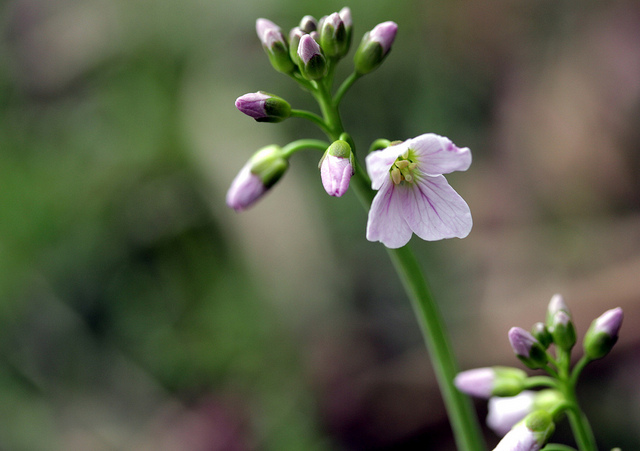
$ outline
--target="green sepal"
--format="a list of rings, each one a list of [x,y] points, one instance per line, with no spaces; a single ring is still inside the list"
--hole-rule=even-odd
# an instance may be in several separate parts
[[[492,389],[492,396],[509,397],[519,395],[525,387],[525,381],[528,377],[526,372],[517,368],[498,366],[494,366],[493,369],[495,376]]]
[[[377,42],[367,40],[369,33],[367,32],[363,38],[361,45],[358,48],[354,56],[354,64],[356,73],[363,75],[375,70],[382,62],[385,56],[384,54],[382,45]]]
[[[260,178],[263,184],[267,189],[274,185],[282,176],[288,168],[289,164],[287,159],[283,158],[281,148],[276,145],[271,145],[263,148],[256,152],[250,159],[251,167],[251,172]]]
[[[537,322],[532,326],[531,333],[535,338],[539,341],[543,348],[548,348],[553,342],[553,337],[544,322]]]

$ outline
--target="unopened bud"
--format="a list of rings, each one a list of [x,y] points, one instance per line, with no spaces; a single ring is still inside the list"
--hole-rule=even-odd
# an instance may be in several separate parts
[[[546,324],[550,331],[552,330],[552,324],[555,316],[557,312],[561,311],[565,312],[571,319],[571,313],[569,309],[564,300],[563,296],[559,294],[552,295],[552,297],[548,305],[546,317]]]
[[[299,26],[299,27],[302,31],[306,33],[310,33],[317,30],[318,26],[318,22],[317,21],[313,16],[309,15],[305,15],[301,20]]]
[[[338,13],[333,13],[326,18],[323,22],[322,27],[319,31],[320,33],[320,44],[324,53],[328,57],[340,57],[346,54],[347,46],[347,34],[345,25],[341,17]]]
[[[354,157],[349,144],[343,140],[337,140],[330,145],[320,162],[321,179],[326,192],[332,196],[340,197],[345,194],[349,186],[350,179],[354,172]]]
[[[226,200],[227,205],[237,211],[242,211],[250,207],[266,193],[282,176],[288,167],[288,161],[282,157],[280,147],[272,145],[264,148],[255,153],[252,157],[243,167],[233,181],[227,193]]]
[[[575,345],[577,339],[576,335],[576,331],[569,315],[564,310],[560,310],[555,313],[553,318],[551,327],[549,328],[555,345],[561,349],[568,351]]]
[[[266,52],[273,67],[278,71],[284,73],[288,73],[292,72],[295,66],[290,57],[287,42],[279,26],[272,22],[266,19],[261,18],[256,20],[256,31],[265,51]]]
[[[235,103],[236,107],[243,113],[253,118],[259,122],[279,122],[289,117],[291,112],[291,108],[289,103],[280,97],[261,91],[258,92],[246,94],[238,98]]]
[[[493,396],[515,396],[523,390],[527,374],[523,371],[516,368],[496,366],[497,367],[479,368],[470,370],[459,373],[454,379],[454,383],[459,390],[463,392],[477,397],[486,398]]]
[[[545,349],[548,348],[553,341],[553,338],[551,334],[545,324],[541,322],[538,322],[533,325],[531,332],[534,338],[536,338]]]
[[[528,367],[532,369],[542,368],[546,365],[548,360],[545,349],[543,347],[530,333],[523,329],[518,327],[512,327],[507,334],[511,345],[517,357]]]
[[[327,69],[326,60],[319,45],[312,37],[313,36],[307,34],[301,37],[298,47],[298,56],[300,59],[300,67],[303,75],[310,80],[316,80],[323,77],[326,73]]]
[[[372,71],[380,65],[388,53],[395,38],[397,31],[397,25],[393,22],[390,21],[379,24],[370,31],[365,34],[355,54],[354,59],[355,69],[358,74],[363,75]]]
[[[608,354],[618,340],[618,335],[623,319],[623,313],[622,309],[618,307],[607,311],[595,320],[593,322],[585,335],[583,344],[585,355],[592,360],[601,358]]]

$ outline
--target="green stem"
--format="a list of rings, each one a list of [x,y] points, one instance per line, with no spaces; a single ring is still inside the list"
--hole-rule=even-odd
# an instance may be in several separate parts
[[[524,383],[524,388],[529,389],[531,388],[544,387],[558,388],[558,384],[556,379],[550,377],[544,376],[531,376],[526,379]]]
[[[333,105],[338,106],[344,95],[360,76],[360,75],[355,72],[353,72],[348,78],[344,80],[344,81],[338,89],[333,99]]]
[[[422,272],[419,264],[409,246],[405,246],[398,249],[387,249],[397,271],[410,298],[428,349],[454,433],[459,450],[482,450],[484,446],[476,415],[469,398],[457,390],[452,382],[458,370],[441,315]]]
[[[398,249],[387,249],[396,270],[410,299],[427,346],[453,430],[458,449],[462,451],[483,451],[484,442],[474,408],[469,398],[457,390],[453,382],[458,370],[442,317],[418,262],[409,245]],[[353,80],[343,83],[334,100],[331,99],[329,88],[321,83],[315,83],[316,89],[312,92],[319,104],[325,120],[330,129],[329,138],[336,141],[344,130],[338,110],[338,104],[342,96],[357,77],[352,76]],[[371,183],[366,173],[356,160],[356,170],[351,182],[366,211],[368,211],[375,193],[371,188]]]
[[[326,133],[330,133],[329,127],[326,123],[321,117],[314,113],[304,110],[292,109],[290,113],[291,117],[296,117],[305,119],[309,120],[317,125]]]
[[[284,158],[289,158],[293,154],[298,151],[305,149],[311,148],[320,150],[324,151],[331,145],[327,142],[322,140],[308,139],[300,139],[302,140],[297,140],[290,143],[285,146],[281,149]]]
[[[566,351],[562,349],[557,349],[558,359],[558,368],[560,387],[566,400],[570,406],[566,411],[567,416],[574,436],[577,444],[580,451],[597,451],[597,447],[594,436],[587,418],[579,406],[575,389],[577,380],[577,376],[586,363],[583,358],[578,364],[577,370],[571,375],[570,364],[570,351]]]

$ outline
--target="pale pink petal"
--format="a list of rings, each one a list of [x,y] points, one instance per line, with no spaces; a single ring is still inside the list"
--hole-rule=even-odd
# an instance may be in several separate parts
[[[345,194],[349,186],[350,179],[353,173],[353,169],[349,158],[337,157],[333,155],[326,155],[321,165],[321,179],[326,192],[332,196],[340,197]]]
[[[379,190],[385,180],[389,180],[389,170],[399,156],[403,154],[408,149],[405,143],[395,145],[390,146],[382,150],[374,151],[366,156],[366,165],[368,173],[372,183],[372,189]]]
[[[448,138],[432,133],[427,133],[404,142],[409,148],[413,150],[419,165],[419,169],[422,173],[433,176],[450,173],[454,171],[466,171],[469,167],[472,160],[471,153],[469,148],[457,148]]]
[[[515,396],[511,397],[492,397],[489,401],[488,406],[487,425],[498,435],[503,436],[517,423],[533,411],[534,407],[535,391],[526,390]]]
[[[398,197],[401,193],[397,186],[387,176],[387,180],[383,184],[373,200],[368,217],[366,236],[369,241],[379,241],[389,248],[398,248],[404,246],[411,238],[412,232],[408,225],[404,219],[400,208],[402,203]]]
[[[451,187],[443,176],[439,175],[435,177],[416,177],[416,182],[412,184],[405,183],[398,185],[402,202],[402,211],[406,221],[413,232],[424,240],[431,241],[454,237],[463,238],[468,235],[472,227],[472,220],[470,210],[467,204],[457,192]]]

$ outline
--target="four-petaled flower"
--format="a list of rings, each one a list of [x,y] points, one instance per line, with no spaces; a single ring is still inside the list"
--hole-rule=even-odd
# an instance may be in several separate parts
[[[374,190],[378,190],[369,212],[366,235],[368,240],[381,242],[389,248],[398,248],[404,246],[414,233],[424,240],[430,241],[456,237],[463,238],[468,235],[472,227],[472,219],[468,205],[462,198],[448,183],[443,174],[467,170],[471,163],[471,154],[469,148],[458,148],[448,138],[433,134],[424,134],[417,137],[369,154],[366,158],[366,165]]]

